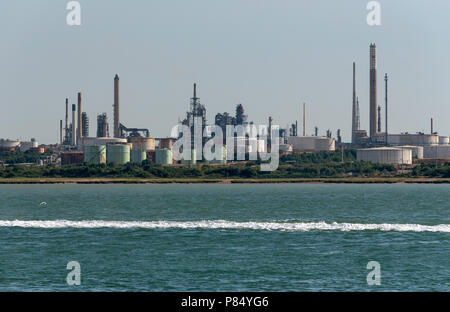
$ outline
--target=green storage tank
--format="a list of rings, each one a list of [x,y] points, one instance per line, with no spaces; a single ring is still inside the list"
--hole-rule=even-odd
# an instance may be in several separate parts
[[[186,159],[185,161],[184,157],[181,162],[183,164],[196,164],[197,162],[196,154],[196,150],[195,149],[191,149],[191,159],[189,160]]]
[[[140,164],[145,160],[147,159],[146,154],[147,154],[145,150],[131,150],[130,155],[130,159],[132,163],[135,163]]]
[[[172,151],[169,149],[157,149],[155,155],[156,164],[161,165],[166,165],[173,164],[173,162]]]
[[[84,162],[88,163],[89,164],[102,164],[106,163],[106,146],[104,145],[96,145],[94,146],[84,146]]]
[[[220,154],[220,159],[215,159],[209,162],[212,164],[226,164],[227,162],[227,150],[226,146],[223,145],[222,148],[222,152]]]
[[[125,164],[129,162],[130,162],[130,145],[126,144],[108,144],[107,147],[107,154],[106,152],[107,163],[112,164]]]

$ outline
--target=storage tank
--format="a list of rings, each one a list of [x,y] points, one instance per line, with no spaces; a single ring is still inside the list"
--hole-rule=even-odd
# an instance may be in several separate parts
[[[147,152],[144,150],[131,150],[130,153],[130,159],[132,163],[135,163],[140,164],[145,160],[147,159]]]
[[[155,160],[156,160],[156,164],[161,165],[166,165],[171,164],[173,163],[172,158],[172,151],[169,149],[156,149]]]
[[[446,144],[444,145],[450,144],[450,137],[448,136],[439,136],[439,144]]]
[[[388,142],[389,144],[398,145],[422,145],[420,146],[438,144],[439,142],[439,136],[434,134],[425,134],[421,133],[413,134],[404,133],[402,134],[388,134]]]
[[[21,152],[24,152],[33,148],[38,148],[38,142],[32,139],[31,141],[25,141],[21,142],[21,143],[19,148]]]
[[[84,162],[85,162],[89,164],[102,164],[106,163],[106,146],[104,145],[97,145],[95,146],[85,146],[83,147],[84,151]]]
[[[146,158],[151,161],[151,162],[155,164],[156,162],[156,151],[154,150],[152,151],[147,151],[146,154]]]
[[[113,143],[127,143],[127,139],[123,138],[100,137],[82,137],[81,140],[83,146],[88,146],[105,145]]]
[[[304,136],[306,137],[300,136],[302,137],[296,136],[292,136],[287,138],[287,143],[292,145],[294,150],[296,150],[313,151],[315,146],[314,143],[314,137],[310,137]]]
[[[450,145],[435,145],[431,146],[424,146],[424,158],[431,159],[450,159]]]
[[[314,151],[335,151],[335,140],[331,138],[323,137],[318,137],[314,139]]]
[[[183,158],[181,162],[183,164],[196,164],[197,162],[196,151],[195,149],[191,149],[191,160],[185,159]]]
[[[376,148],[357,149],[357,161],[366,161],[374,163],[391,164],[412,164],[412,153],[411,149],[406,149],[385,147]]]
[[[172,149],[173,143],[173,139],[171,138],[163,138],[159,139],[159,148],[162,149]]]
[[[145,151],[155,150],[155,140],[154,138],[140,137],[128,137],[128,142],[132,143],[132,150]]]
[[[107,157],[106,157],[108,165],[109,164],[125,164],[129,162],[130,162],[130,145],[128,144],[108,144],[106,149],[107,153]]]
[[[423,159],[424,157],[424,147],[422,146],[399,146],[395,148],[408,149],[410,149],[412,152],[412,158],[419,159]]]
[[[218,159],[216,159],[209,161],[209,163],[214,164],[226,164],[227,162],[227,150],[226,146],[223,145],[221,149],[220,156],[218,156]]]
[[[17,140],[13,140],[5,139],[7,140],[1,139],[0,140],[0,151],[6,151],[13,150],[17,147],[18,147],[21,142],[22,141]]]

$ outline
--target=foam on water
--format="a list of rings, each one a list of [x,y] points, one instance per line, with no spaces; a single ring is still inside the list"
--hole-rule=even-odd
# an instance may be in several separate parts
[[[170,229],[174,228],[185,229],[218,229],[241,230],[261,230],[296,231],[300,232],[307,231],[388,231],[411,232],[437,232],[450,233],[450,224],[431,225],[411,224],[390,224],[386,223],[378,224],[347,223],[305,222],[240,222],[220,220],[186,221],[115,221],[93,220],[76,221],[64,220],[26,221],[24,220],[0,220],[0,227],[41,228],[47,229],[58,228],[77,228],[84,229],[107,228],[130,229]]]

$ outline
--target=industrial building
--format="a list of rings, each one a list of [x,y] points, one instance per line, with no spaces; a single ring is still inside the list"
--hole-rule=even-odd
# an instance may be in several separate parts
[[[387,164],[412,164],[412,150],[407,148],[377,147],[379,148],[357,149],[357,161],[365,161],[374,163]]]

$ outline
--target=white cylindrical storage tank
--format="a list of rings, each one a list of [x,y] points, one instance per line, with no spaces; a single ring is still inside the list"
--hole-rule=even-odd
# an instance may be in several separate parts
[[[334,151],[335,149],[335,140],[331,138],[323,137],[317,137],[316,139],[315,137],[314,143],[315,147],[314,148],[315,151]]]
[[[422,146],[411,146],[407,145],[409,146],[396,146],[396,148],[407,149],[411,150],[412,154],[412,158],[419,159],[423,159],[424,157],[424,147]]]
[[[288,137],[287,142],[288,144],[292,144],[294,150],[314,151],[315,147],[315,138],[317,138],[318,137],[304,136],[306,137],[300,136],[290,136],[292,137]]]
[[[439,144],[446,144],[444,145],[450,144],[450,137],[448,136],[439,136]]]
[[[434,145],[432,146],[425,146],[424,149],[424,158],[431,159],[450,159],[450,145]]]
[[[412,164],[412,152],[410,149],[392,148],[371,148],[367,149],[357,149],[357,161],[366,161],[374,163],[391,164]]]
[[[38,148],[38,142],[36,141],[24,141],[23,143],[22,141],[19,148],[21,152],[24,152],[32,148]]]

